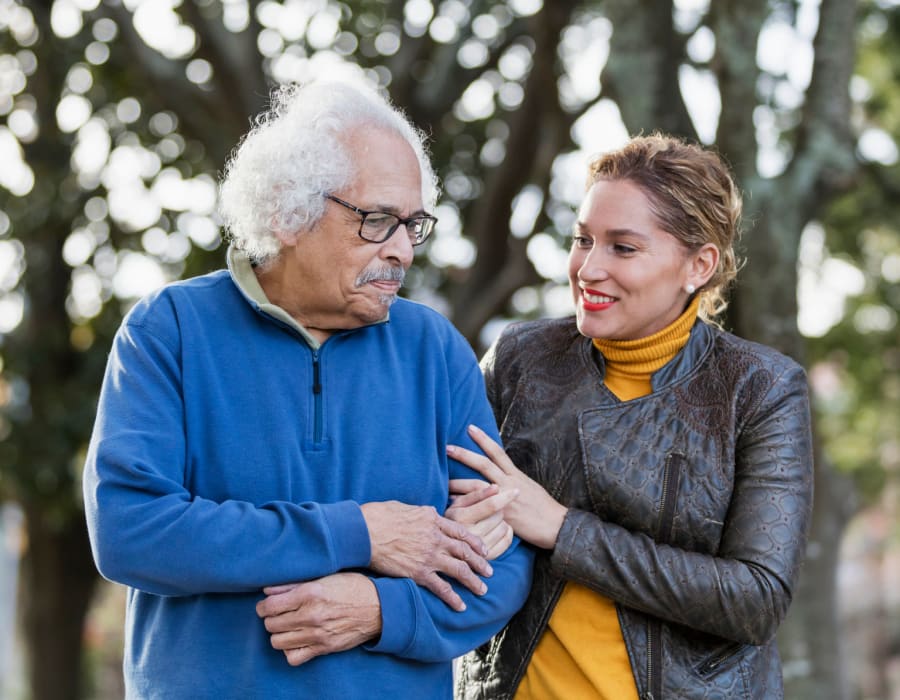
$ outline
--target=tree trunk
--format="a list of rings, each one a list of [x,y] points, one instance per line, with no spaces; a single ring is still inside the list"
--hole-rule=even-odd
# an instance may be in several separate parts
[[[850,696],[841,649],[842,638],[838,621],[839,605],[837,586],[837,573],[842,535],[856,505],[852,484],[847,477],[838,473],[823,455],[821,449],[817,449],[815,475],[816,490],[814,511],[806,558],[788,617],[779,630],[779,645],[783,661],[785,685],[785,697],[791,700],[847,700]]]
[[[26,505],[27,548],[22,562],[21,597],[29,682],[32,700],[77,700],[84,697],[82,670],[82,643],[85,618],[98,578],[90,550],[85,522],[79,518],[73,518],[62,527],[55,526],[36,508]]]
[[[853,485],[834,469],[823,453],[818,434],[814,429],[814,482],[816,490],[807,554],[788,616],[779,631],[779,644],[783,662],[786,697],[792,700],[845,700],[847,696],[844,663],[841,655],[838,619],[837,574],[840,541],[852,510]],[[805,343],[797,328],[796,268],[799,236],[805,222],[790,206],[802,196],[784,185],[777,189],[757,182],[748,215],[755,224],[746,238],[747,262],[730,308],[729,320],[738,335],[769,345],[805,364]]]

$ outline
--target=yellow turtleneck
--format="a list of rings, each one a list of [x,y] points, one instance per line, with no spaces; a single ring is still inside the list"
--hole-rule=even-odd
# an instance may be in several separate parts
[[[637,700],[637,691],[614,603],[609,599],[577,583],[568,582],[538,643],[514,700],[567,700],[574,698],[589,700]],[[697,295],[676,321],[656,334],[640,339],[627,341],[594,339],[593,343],[604,356],[606,367],[604,383],[620,400],[626,401],[652,393],[651,376],[669,362],[687,342],[698,312],[699,300]]]

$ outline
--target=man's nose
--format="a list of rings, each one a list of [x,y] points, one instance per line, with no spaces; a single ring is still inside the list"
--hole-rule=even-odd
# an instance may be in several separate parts
[[[402,223],[389,239],[383,243],[380,253],[380,257],[387,260],[396,260],[402,265],[404,269],[408,269],[412,262],[414,255],[414,251],[410,236],[405,226]]]

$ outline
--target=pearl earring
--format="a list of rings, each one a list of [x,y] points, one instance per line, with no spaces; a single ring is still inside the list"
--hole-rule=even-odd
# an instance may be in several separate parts
[[[686,293],[690,295],[691,295],[696,291],[696,287],[692,284],[687,284],[685,288]]]

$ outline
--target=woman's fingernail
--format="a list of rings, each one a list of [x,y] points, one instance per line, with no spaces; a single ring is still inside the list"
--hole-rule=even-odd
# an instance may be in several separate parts
[[[451,455],[456,453],[456,449],[455,446],[451,445],[447,445],[446,450],[447,454],[451,454]]]

